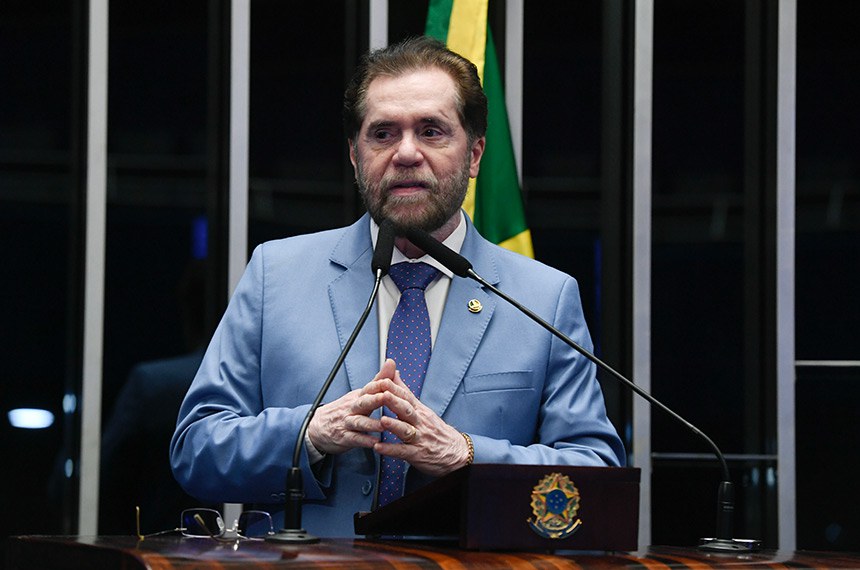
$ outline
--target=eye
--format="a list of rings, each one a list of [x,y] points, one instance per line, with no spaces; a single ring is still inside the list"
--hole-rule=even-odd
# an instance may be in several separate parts
[[[374,140],[382,142],[389,139],[393,136],[389,131],[385,130],[376,130],[371,135]]]
[[[422,132],[422,136],[430,138],[436,138],[442,136],[443,134],[441,130],[435,127],[426,127]]]

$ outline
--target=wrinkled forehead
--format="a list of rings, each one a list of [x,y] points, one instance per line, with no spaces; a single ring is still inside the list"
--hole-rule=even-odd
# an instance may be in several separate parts
[[[434,117],[463,126],[460,99],[456,84],[449,74],[436,68],[409,71],[396,75],[378,75],[368,84],[363,109],[362,127],[372,122],[419,116],[424,117]]]

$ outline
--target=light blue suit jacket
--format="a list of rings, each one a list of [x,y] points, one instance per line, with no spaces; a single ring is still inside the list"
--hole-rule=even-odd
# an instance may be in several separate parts
[[[171,446],[171,462],[176,479],[192,495],[209,502],[272,503],[272,512],[280,509],[297,433],[312,401],[365,308],[374,281],[368,215],[349,227],[269,242],[257,247],[204,357],[203,363],[184,400]],[[594,365],[475,281],[453,277],[420,400],[458,430],[472,435],[476,462],[610,466],[624,465],[624,450],[616,431],[608,420]],[[539,314],[584,347],[591,348],[576,281],[564,273],[489,243],[469,223],[461,254],[472,262],[477,273]],[[358,449],[326,459],[311,470],[306,452],[301,453],[306,496],[302,524],[310,533],[328,537],[353,535],[352,513],[370,510],[375,489],[378,458],[371,450]],[[328,402],[367,383],[379,370],[378,317],[373,310],[324,400]],[[427,482],[427,478],[413,468],[407,474],[407,491]],[[466,308],[472,298],[481,302],[483,310],[474,314]]]

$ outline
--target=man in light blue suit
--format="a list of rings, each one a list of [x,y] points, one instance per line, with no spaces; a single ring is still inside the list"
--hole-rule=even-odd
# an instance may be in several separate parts
[[[436,41],[419,37],[366,56],[345,95],[344,116],[358,186],[369,213],[349,227],[265,243],[255,250],[185,399],[171,445],[171,459],[175,477],[189,493],[207,502],[271,503],[276,511],[283,503],[285,482],[299,428],[325,377],[358,320],[375,281],[369,266],[381,220],[423,229],[471,261],[477,273],[522,302],[586,348],[591,346],[576,281],[559,271],[493,245],[480,236],[460,208],[470,177],[477,176],[485,143],[486,103],[474,66]],[[432,353],[419,399],[403,384],[395,362],[384,358],[388,326],[401,294],[388,276],[384,279],[379,300],[310,425],[301,455],[305,489],[303,526],[318,536],[353,536],[352,514],[374,508],[381,455],[408,462],[404,493],[472,462],[612,466],[624,465],[624,449],[608,418],[593,364],[475,282],[457,278],[402,237],[397,239],[392,263],[420,260],[438,268],[441,274],[425,289],[432,336]],[[403,443],[381,443],[379,433],[388,430]],[[390,417],[379,414],[383,406],[394,412]]]

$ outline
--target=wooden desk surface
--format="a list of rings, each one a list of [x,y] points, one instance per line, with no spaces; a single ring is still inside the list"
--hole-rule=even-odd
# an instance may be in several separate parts
[[[860,568],[860,554],[821,552],[780,552],[768,551],[738,556],[707,554],[693,548],[651,547],[632,553],[588,553],[490,552],[468,551],[441,543],[431,544],[404,541],[326,540],[314,545],[286,546],[258,541],[224,542],[206,538],[153,537],[140,541],[133,537],[115,536],[89,537],[22,536],[9,538],[7,546],[7,568],[12,569],[164,569],[256,568],[265,569],[367,568],[442,569],[550,568],[554,569],[597,568]]]

